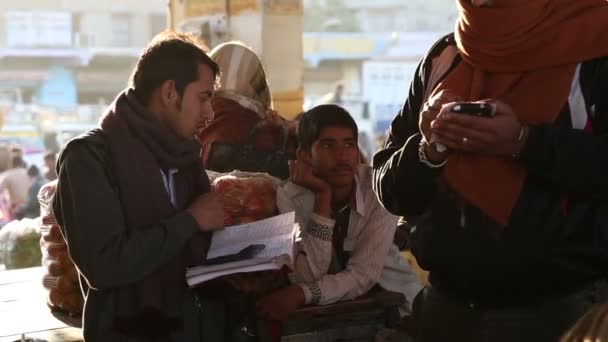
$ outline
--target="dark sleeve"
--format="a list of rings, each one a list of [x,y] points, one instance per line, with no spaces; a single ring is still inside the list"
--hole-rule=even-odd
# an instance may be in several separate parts
[[[70,256],[91,287],[97,289],[104,289],[121,286],[138,281],[167,263],[183,249],[191,237],[199,231],[197,223],[190,214],[183,212],[144,229],[128,230],[125,221],[117,192],[113,189],[102,158],[85,142],[73,142],[62,159],[59,168],[59,180],[53,206],[55,214],[67,240]]]
[[[608,58],[604,58],[596,63],[593,70],[591,96],[595,103],[594,127],[595,135],[576,129],[553,125],[544,125],[531,128],[526,144],[521,152],[521,159],[526,165],[530,174],[548,181],[563,192],[578,193],[600,199],[606,199],[608,195],[608,135],[606,131],[608,126]]]
[[[418,125],[419,112],[423,104],[424,92],[424,60],[418,66],[409,90],[408,96],[401,110],[392,121],[387,141],[385,147],[376,154],[373,159],[373,186],[383,206],[390,212],[396,215],[408,217],[420,215],[426,208],[436,189],[436,177],[441,173],[441,169],[432,169],[421,162],[418,155],[421,136]]]
[[[584,194],[600,199],[606,199],[608,195],[608,135],[595,136],[576,129],[544,125],[531,128],[526,145],[521,154],[521,159],[526,164],[530,174],[549,181],[563,192]]]

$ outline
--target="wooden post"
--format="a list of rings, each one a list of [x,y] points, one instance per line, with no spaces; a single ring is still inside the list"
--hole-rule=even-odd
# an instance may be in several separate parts
[[[239,40],[251,47],[262,57],[272,91],[274,108],[284,117],[292,118],[301,112],[303,104],[303,91],[302,87],[303,67],[302,36],[302,21],[303,7],[302,0],[172,0],[170,8],[171,19],[176,30],[209,34],[204,41],[211,48],[226,40]]]

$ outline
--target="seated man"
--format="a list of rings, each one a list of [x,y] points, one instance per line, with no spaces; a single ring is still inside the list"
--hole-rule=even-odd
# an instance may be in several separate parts
[[[292,284],[262,299],[258,304],[258,311],[265,317],[273,319],[284,319],[300,306],[307,304],[328,304],[361,296],[378,284],[384,289],[404,294],[406,299],[402,314],[409,313],[413,299],[421,287],[406,261],[392,242],[398,220],[381,206],[371,187],[371,167],[360,163],[357,144],[358,130],[356,123],[347,111],[336,105],[321,105],[310,110],[303,115],[298,128],[299,147],[296,160],[290,164],[291,180],[280,187],[276,196],[280,212],[295,211],[302,230],[302,238],[298,245],[294,271],[290,276]]]

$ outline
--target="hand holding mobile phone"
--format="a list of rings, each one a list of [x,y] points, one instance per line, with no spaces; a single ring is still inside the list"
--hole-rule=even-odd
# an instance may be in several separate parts
[[[494,107],[487,103],[459,103],[454,105],[451,109],[452,112],[466,114],[483,117],[494,117],[495,113]]]
[[[494,107],[490,104],[486,103],[467,102],[463,103],[459,103],[452,106],[451,111],[455,113],[458,113],[490,118],[495,116],[495,111]],[[436,144],[436,150],[439,152],[443,152],[447,150],[447,148],[440,144]]]

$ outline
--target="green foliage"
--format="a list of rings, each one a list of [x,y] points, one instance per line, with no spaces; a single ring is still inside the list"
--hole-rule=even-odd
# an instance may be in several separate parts
[[[9,256],[6,261],[6,269],[16,269],[40,266],[42,257],[40,246],[40,240],[41,236],[38,232],[33,231],[17,238],[13,247],[9,252]]]

